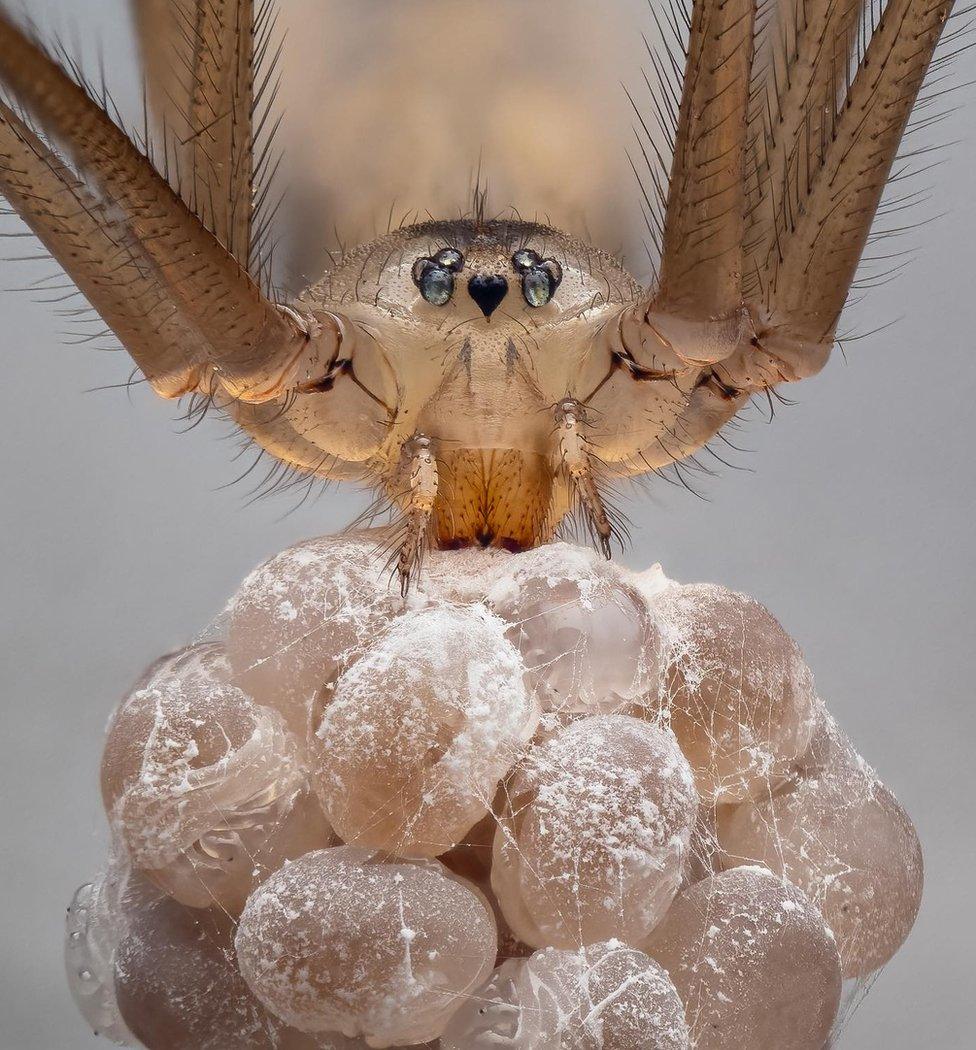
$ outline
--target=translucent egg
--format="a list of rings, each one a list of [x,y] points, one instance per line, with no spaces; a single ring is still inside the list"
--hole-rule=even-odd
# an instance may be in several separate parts
[[[649,694],[656,699],[659,689],[659,639],[644,597],[630,584],[626,572],[587,549],[556,543],[531,550],[512,558],[490,588],[487,598],[490,607],[509,625],[508,636],[521,653],[544,710],[592,714],[619,711],[627,705],[642,702]]]
[[[779,766],[804,752],[814,731],[816,704],[812,676],[798,647],[766,609],[754,599],[714,584],[673,585],[657,596],[655,607],[665,654],[665,690],[673,729],[692,766],[701,795],[723,805],[768,792]]]
[[[441,1039],[441,1050],[672,1050],[689,1048],[688,1029],[681,1000],[665,970],[644,953],[612,941],[574,951],[543,949],[527,959],[508,962],[493,974],[488,984],[454,1014]]]
[[[119,942],[126,931],[127,917],[133,910],[158,901],[163,896],[157,887],[124,864],[114,863],[93,882],[85,884],[77,890],[67,911],[65,935],[65,968],[72,998],[92,1031],[119,1046],[135,1046],[135,1039],[122,1018],[115,993],[115,956]]]
[[[115,985],[119,1008],[128,1027],[148,1050],[277,1050],[281,1024],[266,1012],[244,982],[234,961],[232,920],[218,910],[189,909],[166,897],[127,915],[127,930],[115,952]]]
[[[768,798],[745,803],[724,815],[719,827],[724,865],[759,862],[798,885],[820,909],[837,940],[845,977],[863,977],[885,964],[905,941],[919,911],[923,882],[922,852],[912,821],[888,789],[884,787],[829,717],[800,766],[800,776],[793,786]]]
[[[211,644],[185,649],[157,663],[120,705],[110,723],[101,768],[102,792],[106,810],[134,865],[148,873],[162,888],[189,906],[204,907],[217,904],[229,910],[239,910],[254,884],[290,858],[331,843],[331,831],[299,768],[297,748],[279,713],[258,705],[227,680],[229,671],[221,645]]]
[[[183,903],[193,907],[221,907],[235,914],[239,913],[252,889],[289,860],[332,844],[335,838],[315,794],[304,787],[292,794],[270,799],[259,797],[233,811],[222,811],[217,827],[201,836],[167,865],[146,872],[163,890]]]
[[[482,608],[436,607],[404,613],[361,659],[342,675],[309,743],[314,783],[330,820],[342,840],[406,855],[435,856],[451,848],[487,813],[499,782],[516,761],[538,722],[538,710],[525,688],[520,657],[505,638],[502,623]]]
[[[339,847],[313,853],[287,865],[254,892],[243,911],[236,939],[238,957],[245,979],[266,1007],[298,1030],[364,1037],[371,1047],[385,1047],[437,1038],[454,1009],[489,976],[496,955],[496,934],[490,908],[482,896],[435,861],[395,862],[355,847]]]
[[[678,895],[669,912],[642,947],[667,970],[685,1006],[695,1050],[766,1050],[823,1050],[841,1001],[841,970],[836,944],[820,913],[797,888],[762,868],[742,867],[701,880]]]
[[[439,1041],[441,1050],[551,1050],[542,1027],[549,1019],[543,1016],[530,986],[524,989],[519,979],[524,973],[525,959],[511,959],[500,964],[487,982],[453,1013]],[[523,1005],[522,994],[528,1001]]]
[[[345,663],[354,658],[403,604],[398,591],[392,588],[380,538],[366,531],[309,540],[283,551],[249,574],[228,605],[228,653],[236,683],[258,701],[280,711],[299,740],[305,739],[311,701]]]
[[[666,911],[678,888],[699,802],[690,769],[671,732],[621,714],[583,718],[535,747],[507,785],[508,802],[495,836],[491,881],[500,906],[512,930],[524,942],[535,947],[572,948],[614,938],[633,944],[646,936]]]
[[[118,1046],[144,1046],[151,1050],[299,1050],[367,1050],[369,1044],[361,1037],[347,1038],[338,1032],[307,1034],[289,1027],[267,1013],[241,980],[232,941],[233,925],[229,917],[218,911],[189,910],[164,896],[157,886],[124,863],[113,863],[103,875],[78,889],[67,911],[65,961],[70,992],[91,1030]],[[433,1049],[435,1043],[411,1044],[411,1050]],[[122,967],[115,990],[117,956]],[[123,1018],[120,1000],[131,1028]]]

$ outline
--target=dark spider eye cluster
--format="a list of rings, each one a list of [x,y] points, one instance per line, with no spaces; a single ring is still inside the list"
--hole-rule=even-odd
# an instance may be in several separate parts
[[[442,306],[449,302],[455,290],[455,275],[461,271],[464,265],[464,255],[454,248],[445,248],[432,257],[422,257],[417,259],[412,268],[412,277],[422,296],[431,305]]]
[[[554,259],[544,259],[536,252],[530,249],[521,249],[512,256],[512,264],[517,273],[521,274],[523,295],[529,307],[538,308],[548,305],[561,282],[563,277],[561,265]]]

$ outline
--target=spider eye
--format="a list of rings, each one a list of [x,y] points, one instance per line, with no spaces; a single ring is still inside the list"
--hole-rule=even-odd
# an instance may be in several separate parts
[[[434,259],[425,257],[417,260],[412,268],[412,278],[425,301],[435,306],[443,306],[449,302],[453,294],[455,286],[454,273],[439,262]],[[438,257],[445,255],[443,251]]]
[[[524,273],[532,268],[541,264],[542,260],[538,253],[530,249],[522,249],[515,252],[512,258],[512,262],[515,270],[520,273]]]
[[[528,305],[533,308],[540,308],[549,304],[555,292],[562,280],[562,269],[556,261],[551,259],[542,260],[536,255],[536,262],[522,270],[522,285],[523,295]]]
[[[434,259],[437,264],[455,274],[461,271],[464,265],[464,257],[462,253],[456,249],[449,248],[438,252]]]

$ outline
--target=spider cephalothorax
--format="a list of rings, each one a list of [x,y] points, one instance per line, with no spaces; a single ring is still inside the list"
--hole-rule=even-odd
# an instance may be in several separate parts
[[[405,228],[350,253],[303,295],[294,308],[308,317],[341,316],[344,335],[342,361],[331,361],[325,374],[304,376],[300,389],[259,405],[232,402],[230,410],[257,442],[301,469],[372,477],[408,515],[430,500],[435,540],[443,546],[481,543],[522,549],[549,537],[574,498],[573,468],[589,446],[595,468],[603,456],[619,459],[626,446],[616,442],[601,405],[614,356],[601,338],[606,322],[637,296],[637,285],[613,258],[557,231],[525,222],[463,220]],[[670,427],[687,400],[678,382],[662,368],[658,413],[628,435],[634,453],[657,429]],[[434,457],[424,485],[410,483],[425,456]],[[598,497],[580,488],[599,518]],[[575,411],[577,419],[567,434],[568,416]],[[426,515],[415,520],[426,529]]]
[[[221,406],[259,445],[289,467],[323,478],[368,480],[400,515],[398,569],[408,578],[426,544],[527,547],[549,538],[567,512],[576,509],[607,553],[614,531],[600,479],[650,473],[695,453],[755,394],[817,372],[825,362],[900,140],[953,0],[888,0],[880,14],[857,0],[765,5],[753,0],[693,0],[681,94],[657,99],[663,143],[644,144],[660,207],[647,196],[649,228],[661,251],[656,283],[642,290],[614,258],[566,234],[530,222],[484,219],[483,197],[474,218],[406,227],[346,254],[296,300],[278,304],[261,281],[261,247],[267,230],[253,216],[262,164],[254,65],[268,50],[268,4],[255,20],[254,0],[145,0],[136,7],[149,61],[149,106],[165,129],[166,179],[95,102],[0,14],[0,79],[17,108],[0,103],[0,189],[115,331],[155,389],[165,397],[199,394]],[[650,158],[667,146],[674,152],[662,178]]]

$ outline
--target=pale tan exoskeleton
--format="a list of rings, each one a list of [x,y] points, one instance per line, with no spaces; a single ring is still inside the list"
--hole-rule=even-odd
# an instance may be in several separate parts
[[[521,549],[549,539],[567,513],[577,510],[608,554],[615,526],[601,487],[606,478],[637,476],[664,468],[705,446],[752,396],[822,369],[910,114],[953,5],[952,0],[889,0],[880,10],[859,0],[693,1],[683,82],[658,101],[665,125],[673,115],[673,158],[662,196],[659,278],[643,290],[612,256],[560,231],[514,218],[491,219],[479,206],[466,218],[437,217],[349,251],[293,302],[273,299],[260,272],[255,180],[262,163],[255,69],[267,44],[268,6],[245,0],[141,0],[136,9],[148,48],[148,105],[175,125],[161,174],[102,108],[9,20],[0,14],[0,190],[110,326],[161,397],[201,396],[214,402],[261,446],[289,467],[324,478],[369,480],[400,513],[399,570],[406,580],[425,547],[479,544]],[[174,38],[184,66],[155,41]]]

